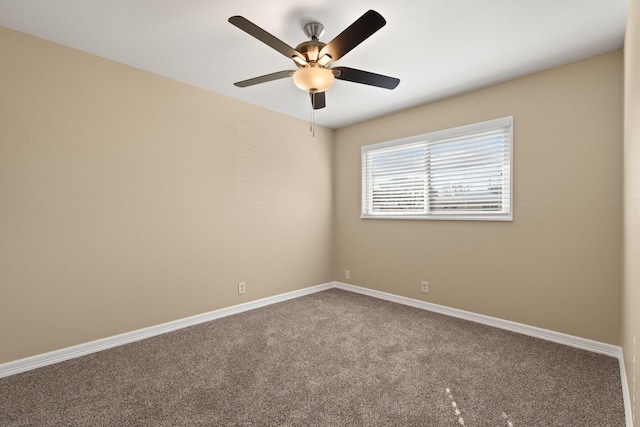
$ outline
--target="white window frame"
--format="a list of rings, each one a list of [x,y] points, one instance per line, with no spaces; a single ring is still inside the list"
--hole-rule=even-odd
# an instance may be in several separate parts
[[[513,116],[500,118],[458,127],[361,147],[361,219],[407,219],[430,220],[477,220],[500,221],[513,221]],[[394,147],[408,146],[410,144],[422,145],[427,150],[446,139],[457,138],[465,138],[463,136],[497,129],[508,129],[505,133],[509,138],[503,145],[506,151],[502,174],[503,178],[502,186],[507,185],[509,190],[503,192],[502,208],[501,212],[490,211],[486,212],[470,211],[462,211],[454,213],[433,212],[429,206],[428,197],[425,197],[425,207],[422,212],[413,213],[407,212],[394,213],[374,212],[373,207],[373,182],[372,173],[368,168],[369,153]],[[429,156],[425,154],[425,190],[426,195],[429,191]]]

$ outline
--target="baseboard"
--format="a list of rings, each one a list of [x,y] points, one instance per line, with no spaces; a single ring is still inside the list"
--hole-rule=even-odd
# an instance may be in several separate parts
[[[621,348],[616,346],[509,321],[423,301],[340,282],[331,282],[319,285],[233,306],[150,327],[34,356],[6,363],[0,365],[0,378],[106,349],[140,340],[190,326],[295,298],[329,289],[336,288],[430,311],[530,336],[614,357],[621,358]]]
[[[8,376],[93,353],[110,348],[130,343],[180,329],[224,317],[292,299],[333,288],[335,284],[331,282],[270,297],[233,306],[145,328],[85,343],[6,363],[0,365],[0,378]]]
[[[633,422],[632,409],[631,398],[629,390],[629,385],[627,379],[624,358],[624,354],[621,352],[619,359],[620,367],[620,371],[623,394],[623,398],[625,409],[626,427],[633,427]]]
[[[335,287],[341,289],[370,296],[377,298],[394,302],[474,322],[550,341],[593,352],[618,358],[621,353],[621,347],[565,334],[527,325],[457,309],[419,300],[339,282],[335,282]]]

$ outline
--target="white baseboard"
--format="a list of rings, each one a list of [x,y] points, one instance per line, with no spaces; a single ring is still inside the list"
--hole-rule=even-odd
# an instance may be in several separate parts
[[[620,347],[514,322],[457,309],[423,301],[340,282],[330,282],[319,285],[262,299],[241,304],[130,332],[30,357],[6,363],[0,365],[0,378],[111,348],[220,318],[333,288],[336,288],[377,298],[466,320],[534,337],[617,358],[620,364],[623,393],[627,422],[627,427],[632,427],[629,391],[625,371],[623,354]]]
[[[631,400],[629,389],[629,385],[627,379],[624,358],[624,354],[621,353],[619,358],[621,379],[623,395],[623,399],[625,408],[626,427],[633,427],[633,420]]]
[[[614,357],[619,357],[621,353],[620,347],[612,345],[527,325],[457,309],[432,303],[392,294],[339,282],[336,282],[335,287],[341,289],[374,297],[450,316],[506,330],[581,349]]]
[[[110,348],[130,343],[201,323],[292,299],[333,288],[336,285],[332,282],[245,303],[157,325],[78,345],[6,363],[0,365],[0,378],[8,376],[93,353]]]

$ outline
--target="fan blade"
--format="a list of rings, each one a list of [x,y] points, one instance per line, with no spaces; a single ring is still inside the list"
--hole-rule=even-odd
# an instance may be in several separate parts
[[[258,84],[289,77],[295,72],[292,71],[285,70],[261,76],[234,83],[235,86],[240,87],[246,87]]]
[[[304,56],[293,48],[271,34],[256,25],[242,16],[232,16],[227,20],[232,24],[281,53],[291,59],[297,57],[306,63],[306,60]]]
[[[386,21],[379,13],[372,10],[369,10],[330,42],[320,51],[319,58],[321,58],[324,54],[328,54],[331,58],[331,62],[336,61],[350,51],[385,25]]]
[[[395,89],[401,81],[399,79],[366,71],[345,67],[332,67],[331,71],[339,71],[339,74],[335,75],[336,80],[337,79],[369,85],[389,89]]]
[[[312,106],[314,110],[321,109],[326,107],[326,100],[325,93],[324,91],[322,92],[310,93],[311,100]]]

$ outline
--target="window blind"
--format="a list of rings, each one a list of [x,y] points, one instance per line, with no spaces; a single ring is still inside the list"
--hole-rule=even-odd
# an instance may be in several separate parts
[[[461,219],[482,219],[511,220],[512,166],[512,116],[438,132],[362,147],[362,218]]]

